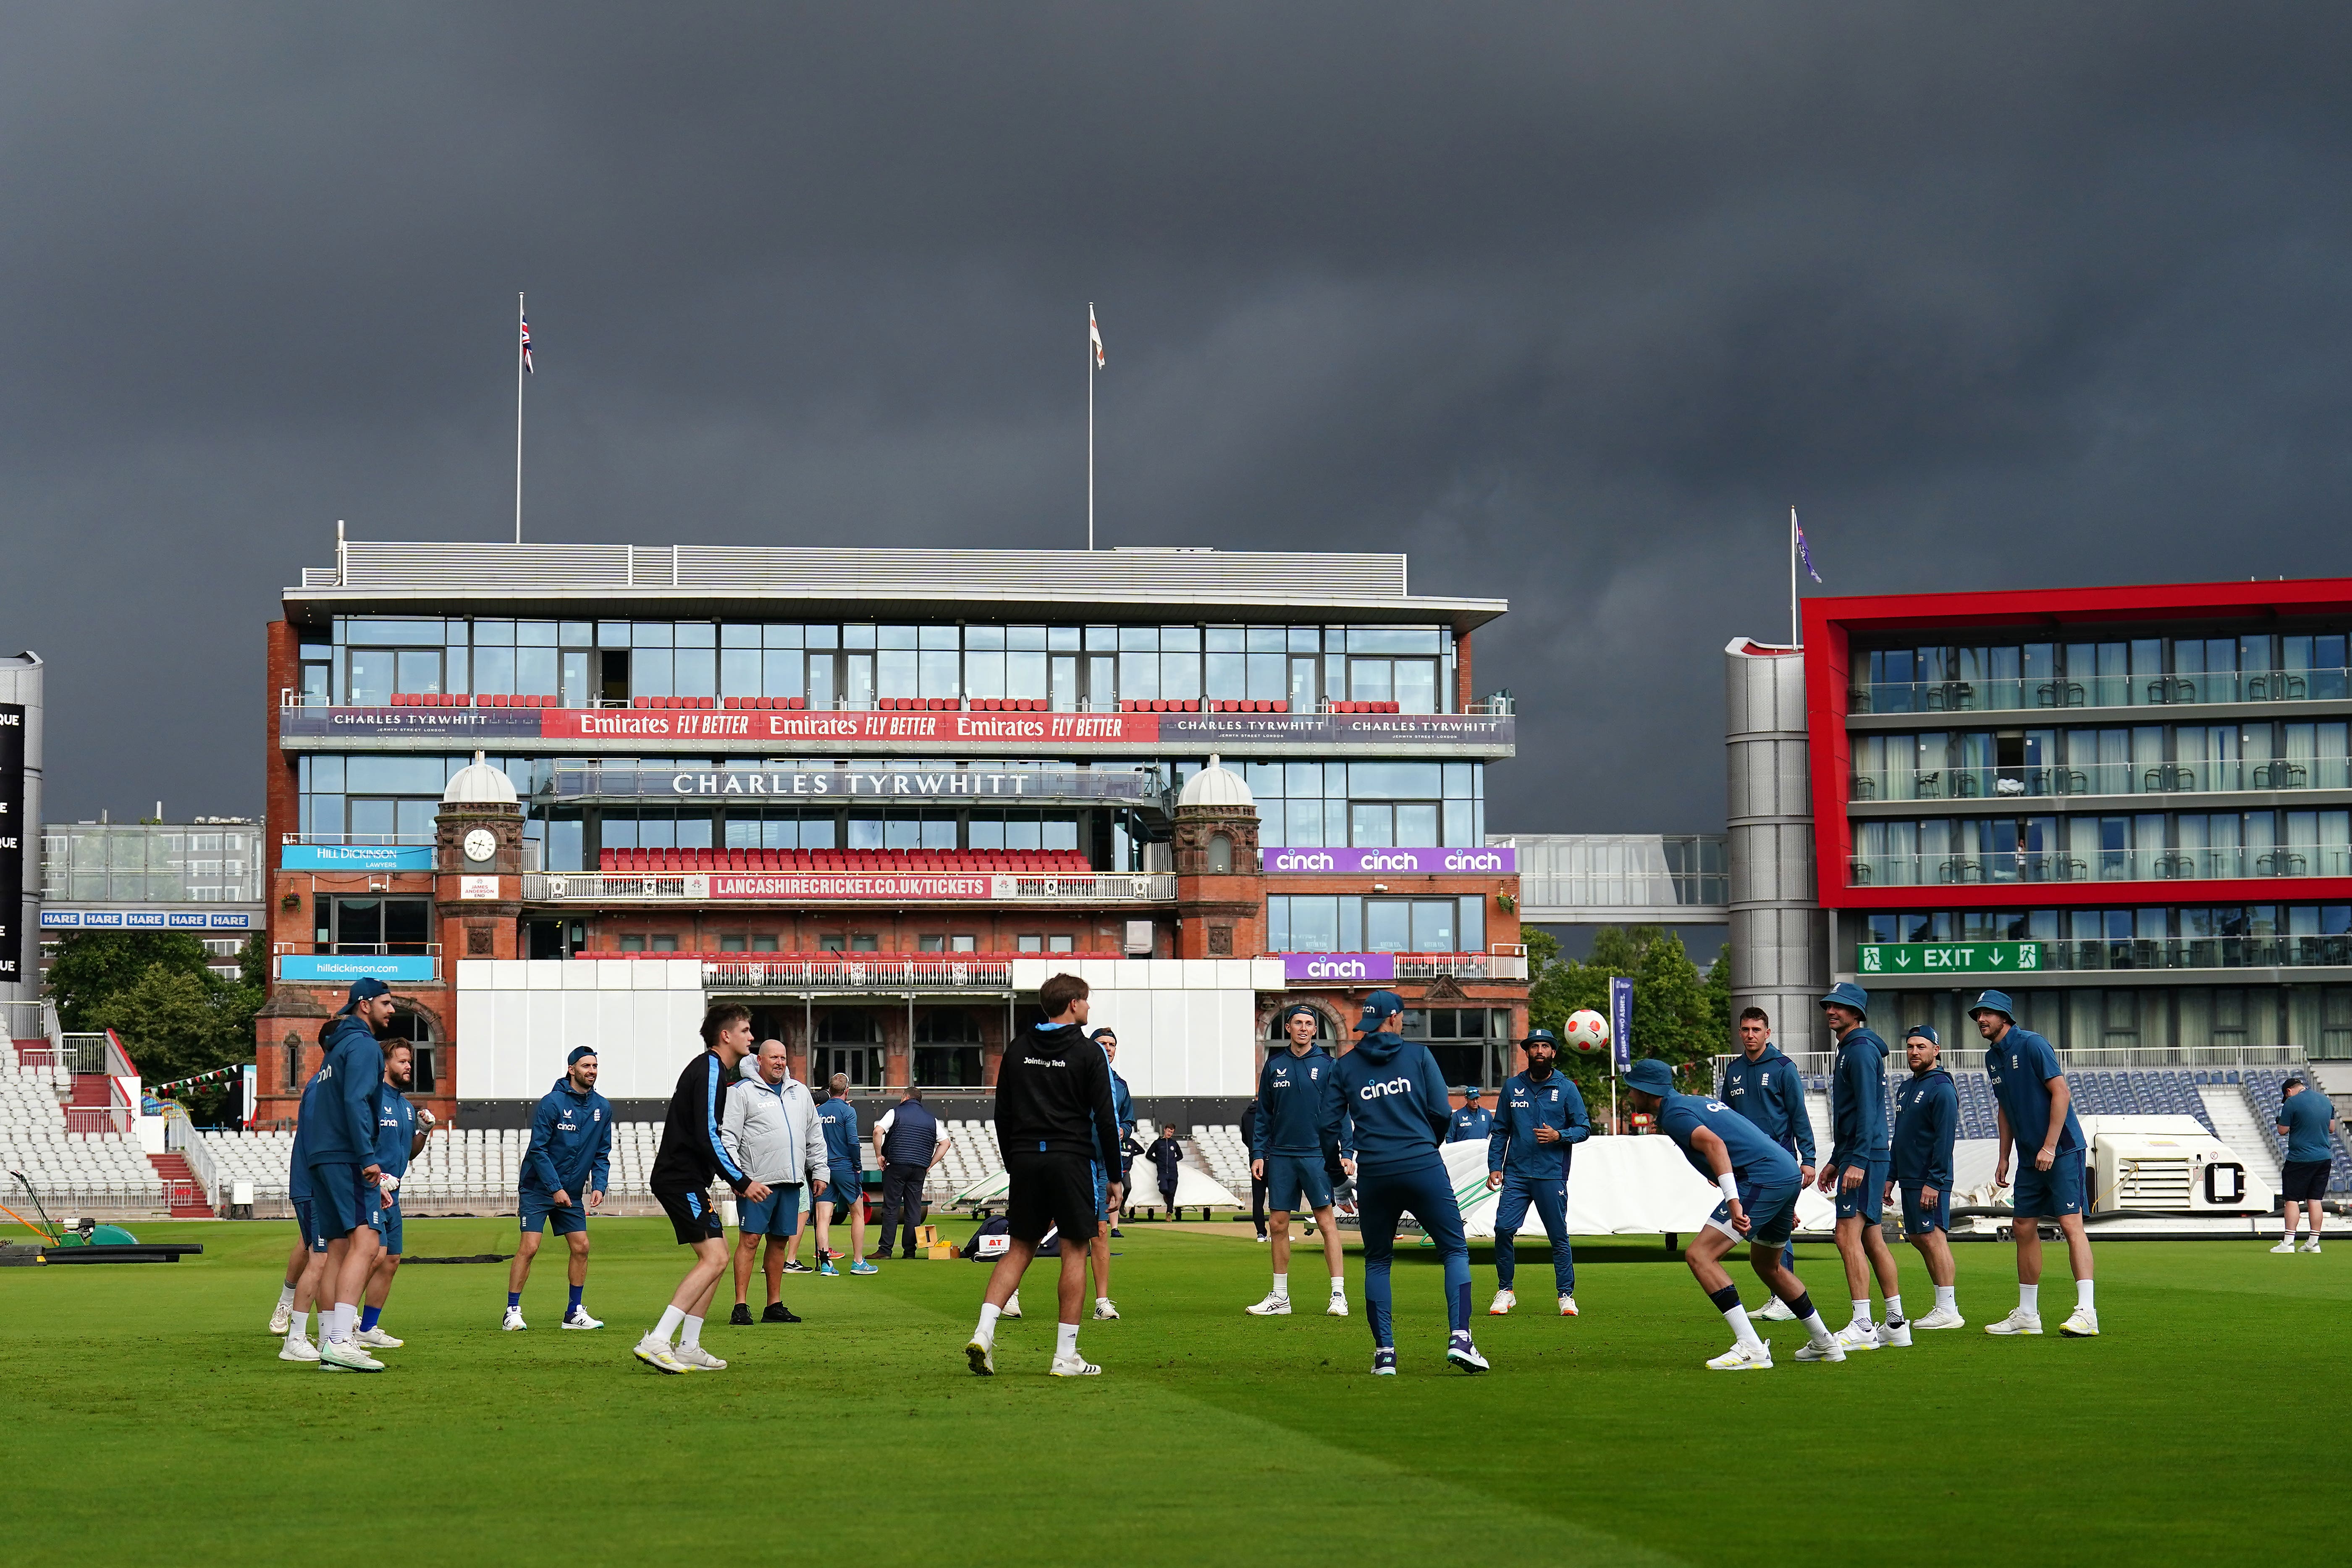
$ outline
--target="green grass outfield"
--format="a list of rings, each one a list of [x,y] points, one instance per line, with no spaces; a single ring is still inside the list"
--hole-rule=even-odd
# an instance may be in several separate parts
[[[2343,1561],[2346,1521],[2333,1486],[2352,1415],[2352,1235],[2324,1256],[2270,1257],[2258,1243],[2112,1244],[2100,1249],[2101,1340],[2057,1338],[2072,1287],[2049,1286],[2048,1338],[1994,1342],[1979,1331],[2015,1301],[2007,1247],[1958,1247],[1964,1329],[1825,1367],[1794,1363],[1795,1325],[1769,1325],[1781,1364],[1767,1374],[1710,1374],[1699,1364],[1729,1339],[1681,1265],[1654,1243],[1594,1242],[1580,1252],[1580,1320],[1549,1315],[1542,1249],[1521,1249],[1535,1310],[1475,1324],[1493,1374],[1472,1380],[1444,1369],[1440,1279],[1432,1253],[1406,1247],[1397,1270],[1402,1376],[1372,1379],[1353,1249],[1349,1321],[1320,1316],[1319,1258],[1296,1258],[1300,1315],[1261,1321],[1240,1311],[1265,1289],[1265,1251],[1246,1237],[1130,1224],[1113,1278],[1125,1321],[1084,1330],[1100,1380],[1049,1380],[1051,1260],[1031,1274],[1024,1321],[1003,1326],[995,1380],[971,1377],[962,1356],[984,1275],[973,1263],[892,1262],[878,1278],[787,1278],[802,1325],[708,1330],[726,1373],[663,1378],[629,1357],[683,1267],[661,1221],[599,1221],[588,1301],[611,1325],[597,1334],[558,1332],[563,1260],[544,1253],[525,1303],[531,1331],[502,1335],[503,1267],[411,1266],[385,1322],[409,1341],[382,1376],[330,1375],[278,1362],[267,1327],[290,1224],[139,1225],[142,1240],[200,1240],[206,1255],[165,1267],[0,1268],[0,1459],[8,1563],[479,1563],[501,1565],[821,1559],[859,1564],[1358,1563],[2045,1563]],[[412,1255],[511,1251],[511,1220],[411,1221]],[[1832,1252],[1807,1247],[1799,1267],[1835,1324],[1846,1314]],[[1915,1312],[1933,1299],[1906,1248],[1905,1283]],[[1485,1248],[1473,1253],[1479,1307],[1495,1284]]]

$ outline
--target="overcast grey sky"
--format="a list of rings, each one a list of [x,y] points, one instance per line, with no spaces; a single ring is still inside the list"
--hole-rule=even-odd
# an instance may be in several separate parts
[[[2322,5],[1396,5],[981,7],[9,5],[0,18],[0,461],[5,475],[0,639],[50,659],[49,815],[258,808],[263,624],[301,564],[327,563],[336,517],[362,538],[499,539],[510,528],[513,294],[528,288],[540,369],[530,390],[528,526],[537,539],[1043,546],[1083,542],[1083,312],[1097,301],[1111,362],[1098,386],[1105,542],[1410,551],[1417,589],[1509,597],[1513,613],[1479,643],[1478,681],[1520,696],[1521,758],[1493,776],[1495,829],[1698,830],[1722,822],[1720,646],[1734,634],[1785,635],[1784,514],[1800,505],[1830,593],[2346,572],[2349,13]]]

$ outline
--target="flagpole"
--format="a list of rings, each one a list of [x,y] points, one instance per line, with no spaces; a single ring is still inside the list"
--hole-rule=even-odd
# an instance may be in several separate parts
[[[515,464],[515,527],[514,541],[519,546],[522,542],[522,468],[524,348],[521,335],[526,317],[524,294],[519,291],[518,302],[516,459]]]
[[[1797,510],[1792,505],[1790,509],[1790,528],[1789,538],[1790,604],[1792,648],[1801,647],[1800,626],[1798,611],[1798,531],[1799,525]]]
[[[1094,341],[1094,303],[1089,301],[1090,331],[1087,347],[1088,390],[1087,404],[1087,549],[1090,553],[1095,548],[1095,411],[1094,407],[1095,378],[1097,372]]]

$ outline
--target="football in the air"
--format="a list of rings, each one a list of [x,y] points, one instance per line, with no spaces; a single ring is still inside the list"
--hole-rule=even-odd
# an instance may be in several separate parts
[[[1611,1043],[1610,1025],[1602,1014],[1587,1008],[1574,1013],[1567,1021],[1562,1033],[1563,1041],[1570,1050],[1581,1054],[1596,1054],[1605,1051]]]

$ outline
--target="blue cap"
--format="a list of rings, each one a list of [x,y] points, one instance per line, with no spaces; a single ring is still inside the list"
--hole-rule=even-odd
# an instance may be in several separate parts
[[[1997,990],[1987,990],[1981,994],[1968,1014],[1973,1019],[1980,1011],[1998,1011],[2013,1025],[2014,1010],[2011,998],[2006,993]]]
[[[1551,1044],[1557,1048],[1559,1043],[1554,1032],[1547,1028],[1537,1028],[1532,1030],[1522,1043],[1522,1047],[1541,1041]]]
[[[352,981],[342,1013],[350,1013],[360,1002],[390,994],[390,987],[382,980],[373,976],[362,976]]]
[[[1096,1028],[1089,1036],[1090,1041],[1099,1043],[1107,1037],[1115,1044],[1118,1037],[1115,1030],[1108,1026]]]
[[[583,1059],[593,1058],[599,1055],[593,1047],[580,1046],[572,1048],[566,1058],[567,1067],[575,1066]]]
[[[1819,999],[1819,1005],[1825,1005],[1835,1004],[1845,1006],[1866,1016],[1868,1005],[1868,993],[1857,984],[1851,982],[1841,982],[1832,987],[1830,991]]]
[[[1644,1058],[1632,1064],[1623,1076],[1623,1080],[1629,1087],[1645,1093],[1662,1097],[1675,1093],[1673,1068],[1659,1058]]]
[[[1279,1019],[1286,1027],[1290,1017],[1303,1014],[1312,1018],[1320,1020],[1318,1011],[1310,1005],[1302,1002],[1294,1004],[1284,1009]]]
[[[1466,1100],[1475,1100],[1482,1097],[1483,1090],[1478,1085],[1465,1085],[1462,1091]]]
[[[1404,1010],[1403,1000],[1391,991],[1381,990],[1372,993],[1366,999],[1362,1016],[1355,1029],[1356,1034],[1374,1032],[1382,1019]]]
[[[1906,1031],[1903,1037],[1907,1041],[1911,1037],[1922,1038],[1931,1045],[1940,1046],[1939,1035],[1932,1025],[1921,1024],[1909,1026]]]

